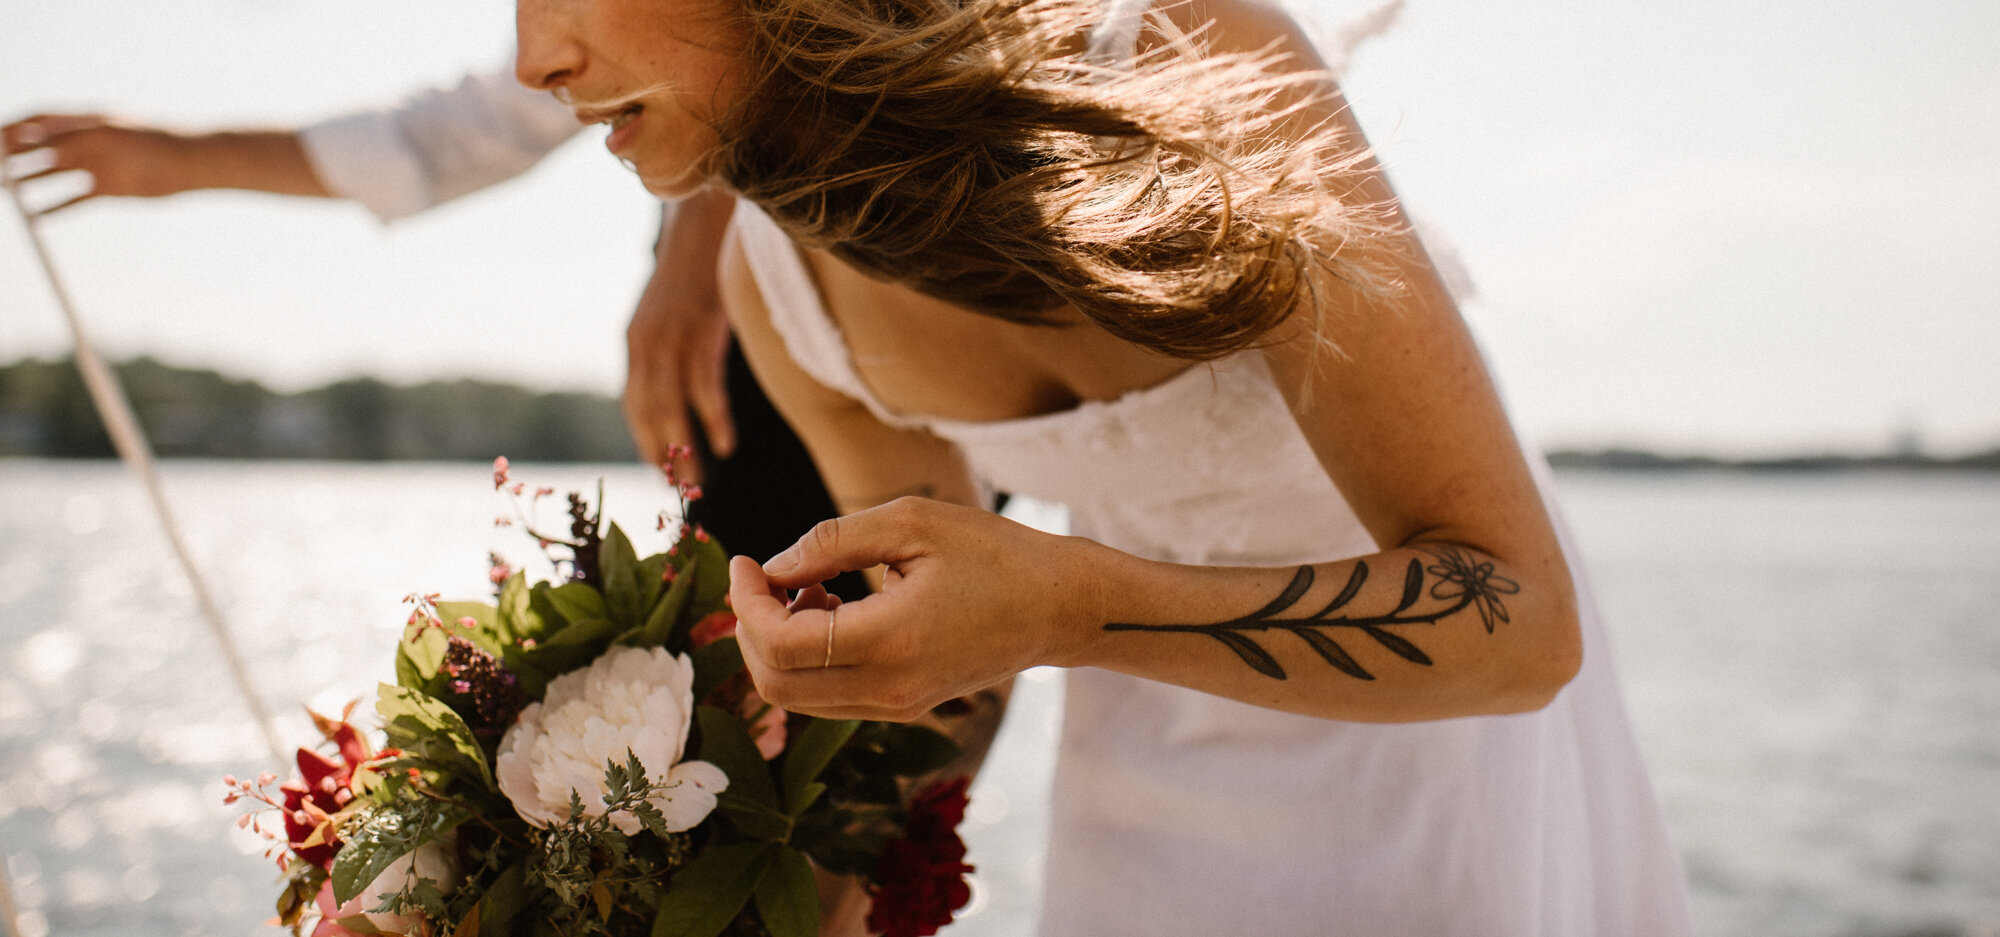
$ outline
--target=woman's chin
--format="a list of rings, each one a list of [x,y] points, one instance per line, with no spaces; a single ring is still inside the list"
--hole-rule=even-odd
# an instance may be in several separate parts
[[[641,182],[648,193],[660,199],[669,201],[680,199],[692,193],[693,189],[690,187],[662,182],[642,177]]]
[[[676,174],[650,173],[638,168],[637,173],[642,184],[649,193],[663,200],[677,200],[693,194],[702,188],[707,180],[702,174],[690,171]]]

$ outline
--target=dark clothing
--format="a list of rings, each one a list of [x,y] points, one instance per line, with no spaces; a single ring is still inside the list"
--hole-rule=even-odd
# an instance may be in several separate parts
[[[733,338],[727,351],[726,381],[738,443],[736,452],[728,458],[716,458],[696,419],[694,444],[703,474],[703,496],[689,507],[690,520],[708,530],[729,552],[764,560],[792,545],[818,522],[838,514],[805,448],[763,393]],[[865,579],[857,572],[848,572],[825,584],[829,591],[853,602],[870,594]]]

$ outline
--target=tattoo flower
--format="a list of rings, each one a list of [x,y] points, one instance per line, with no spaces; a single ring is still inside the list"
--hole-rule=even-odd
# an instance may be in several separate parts
[[[1440,579],[1431,589],[1431,597],[1442,600],[1461,599],[1464,603],[1475,605],[1489,634],[1494,631],[1495,621],[1506,622],[1510,620],[1500,596],[1519,593],[1519,585],[1510,579],[1495,574],[1493,562],[1474,562],[1460,551],[1450,550],[1433,554],[1439,564],[1428,566],[1427,571]]]

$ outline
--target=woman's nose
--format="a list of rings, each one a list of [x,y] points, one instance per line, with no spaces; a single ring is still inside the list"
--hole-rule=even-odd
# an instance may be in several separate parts
[[[546,0],[519,0],[516,13],[517,39],[516,76],[518,82],[527,87],[540,90],[557,90],[580,68],[581,52],[565,27],[564,18],[548,8],[553,5]]]

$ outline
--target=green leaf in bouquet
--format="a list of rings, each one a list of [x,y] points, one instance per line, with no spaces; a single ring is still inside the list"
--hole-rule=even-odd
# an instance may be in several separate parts
[[[585,667],[602,655],[614,636],[614,627],[605,619],[585,619],[572,623],[547,640],[530,649],[524,649],[522,657],[545,675],[552,677]]]
[[[670,560],[663,552],[643,558],[639,561],[636,575],[640,593],[640,601],[641,619],[650,619],[651,611],[666,590],[665,571],[670,565]]]
[[[500,614],[494,606],[477,601],[441,601],[435,606],[440,619],[447,625],[448,633],[463,637],[488,653],[498,657],[509,639],[500,628]],[[468,618],[474,625],[469,629],[460,626]]]
[[[771,843],[755,842],[722,845],[706,850],[675,873],[655,919],[652,937],[717,937],[747,905],[779,847]]]
[[[535,609],[530,587],[523,572],[517,571],[503,583],[497,606],[498,620],[504,639],[510,642],[526,640],[540,640],[545,634],[548,625],[542,614]]]
[[[639,562],[630,540],[616,523],[612,523],[599,548],[599,565],[604,584],[603,596],[608,612],[608,617],[621,631],[638,626],[641,622],[642,610],[640,606],[641,591],[638,580]]]
[[[672,636],[673,641],[684,641],[688,629],[709,613],[724,608],[729,586],[728,573],[728,556],[719,542],[710,537],[705,541],[689,535],[678,542],[671,560],[677,571],[676,587],[682,579],[689,580],[692,593],[686,609],[679,614],[677,633]]]
[[[729,679],[745,669],[741,648],[734,636],[721,639],[690,652],[690,658],[694,668],[693,696],[697,700],[705,699]]]
[[[529,907],[530,897],[527,881],[527,865],[525,861],[505,868],[486,890],[478,902],[480,937],[511,937],[521,931],[515,925],[518,918]]]
[[[465,721],[444,702],[409,688],[380,683],[376,710],[385,720],[385,734],[390,745],[454,773],[477,776],[487,790],[498,790],[483,750]]]
[[[503,664],[516,678],[520,687],[530,700],[538,701],[544,698],[550,677],[532,658],[533,650],[510,644],[503,647],[500,656]]]
[[[330,874],[337,904],[345,904],[377,880],[392,863],[421,846],[446,834],[469,818],[469,811],[448,802],[428,800],[417,802],[418,808],[412,811],[403,804],[379,807],[361,812],[358,822],[342,826],[343,842],[333,861]]]
[[[412,689],[428,692],[436,689],[439,668],[445,658],[449,645],[447,636],[440,628],[424,626],[407,628],[405,638],[399,642],[395,664],[398,683]]]
[[[648,613],[643,626],[636,638],[625,642],[641,647],[664,646],[671,650],[686,647],[686,634],[681,632],[679,644],[671,643],[676,634],[678,625],[695,592],[694,577],[683,574],[678,576]],[[682,568],[676,563],[675,567],[678,572]]]
[[[451,937],[481,937],[482,929],[482,903],[475,903],[472,907],[453,930]]]
[[[785,810],[793,817],[801,815],[826,788],[815,780],[859,728],[861,722],[854,720],[812,719],[790,742],[783,756],[782,776],[786,798]]]
[[[528,587],[528,603],[530,612],[539,618],[541,622],[540,634],[535,637],[537,641],[545,639],[566,625],[568,620],[552,601],[549,595],[558,584],[539,580]]]
[[[942,768],[960,755],[961,749],[946,736],[933,730],[909,724],[877,723],[872,725],[869,739],[870,747],[879,752],[884,766],[893,773],[907,777],[917,776]]]
[[[774,807],[757,802],[749,795],[743,795],[729,789],[717,795],[717,808],[743,835],[754,839],[775,842],[788,841],[793,831],[792,819]]]
[[[285,885],[276,902],[277,922],[284,926],[290,927],[298,924],[306,910],[315,906],[317,896],[326,879],[326,872],[317,866],[309,863],[299,862],[292,865],[285,875]]]
[[[811,867],[804,854],[790,847],[780,847],[755,888],[754,895],[759,915],[772,937],[816,937],[819,931],[819,909],[817,888]]]
[[[573,581],[549,588],[545,594],[548,600],[566,621],[573,625],[578,622],[592,619],[609,620],[610,616],[604,596],[588,584],[578,581]],[[559,633],[551,636],[550,640],[560,637]]]
[[[559,648],[578,648],[587,651],[589,660],[594,660],[606,649],[615,635],[616,627],[608,618],[573,618],[569,625],[538,645],[538,649]]]
[[[790,843],[809,855],[821,868],[838,875],[873,875],[879,864],[879,858],[892,836],[878,824],[869,822],[856,812],[836,807],[809,812],[797,822]]]
[[[701,705],[697,707],[697,721],[701,734],[700,751],[695,757],[715,765],[729,777],[728,791],[761,806],[777,811],[779,802],[769,767],[741,722],[734,715],[714,706]]]

